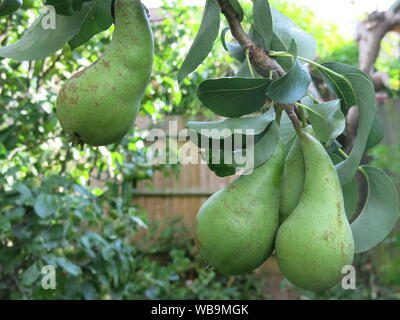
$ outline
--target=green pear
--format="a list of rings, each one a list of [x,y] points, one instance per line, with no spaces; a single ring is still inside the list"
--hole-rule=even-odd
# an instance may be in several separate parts
[[[303,153],[302,152],[299,140],[296,138],[286,158],[282,180],[282,188],[280,202],[280,222],[282,223],[293,211],[297,206],[300,200],[301,196],[303,192],[305,173]]]
[[[299,139],[296,137],[295,141],[291,147],[285,161],[285,165],[282,180],[282,187],[280,203],[280,223],[282,223],[293,211],[297,206],[303,192],[305,173],[303,153],[302,152]],[[316,136],[311,126],[309,126],[303,129],[311,135]]]
[[[87,68],[71,77],[62,87],[57,98],[57,116],[63,129],[73,138],[74,142],[81,144],[85,143],[94,146],[107,145],[119,141],[127,132],[132,125],[136,117],[142,97],[149,81],[152,71],[154,46],[152,33],[146,11],[139,0],[116,0],[115,5],[115,28],[111,42],[99,60]]]
[[[276,238],[275,245],[277,260],[281,270],[289,281],[304,289],[317,292],[326,290],[337,284],[344,275],[340,272],[344,266],[351,265],[354,257],[354,243],[351,229],[346,216],[342,191],[336,170],[329,156],[320,142],[308,133],[304,132],[299,135],[300,143],[304,158],[305,172],[304,189],[298,205],[295,209],[279,228]]]
[[[219,272],[230,275],[235,275],[247,273],[258,267],[266,260],[273,250],[274,239],[279,225],[279,201],[281,186],[281,176],[283,171],[284,155],[284,145],[280,142],[272,157],[262,165],[254,170],[250,175],[243,175],[213,195],[203,204],[196,217],[196,232],[195,239],[200,255]]]

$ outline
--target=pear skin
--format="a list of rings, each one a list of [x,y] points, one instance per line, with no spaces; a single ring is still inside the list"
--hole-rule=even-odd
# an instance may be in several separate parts
[[[272,157],[262,165],[254,170],[250,175],[243,175],[213,195],[203,204],[196,217],[196,245],[202,258],[219,272],[230,275],[236,275],[248,273],[262,264],[272,252],[276,233],[279,223],[279,201],[281,186],[281,176],[283,171],[284,155],[284,144],[279,143]]]
[[[304,164],[304,160],[299,140],[297,137],[286,158],[283,176],[282,179],[282,192],[280,200],[280,223],[282,223],[293,211],[297,206],[300,200],[301,196],[303,192],[305,173]]]
[[[305,165],[305,179],[303,192],[298,205],[292,213],[281,225],[276,236],[275,246],[277,259],[280,269],[288,280],[303,289],[318,292],[326,290],[339,283],[343,276],[341,272],[343,267],[352,264],[354,256],[354,243],[351,229],[346,216],[342,191],[336,170],[329,156],[319,141],[304,131],[299,137]]]
[[[282,223],[293,211],[297,206],[300,200],[303,191],[305,174],[304,161],[299,139],[296,137],[295,141],[290,149],[285,161],[285,165],[282,180],[282,192],[280,202],[280,223]],[[313,136],[316,136],[311,125],[303,129],[303,130]]]
[[[88,144],[94,146],[106,145],[117,142],[124,136],[132,125],[136,117],[140,103],[150,78],[152,70],[154,45],[152,33],[145,9],[139,0],[116,0],[115,5],[115,28],[111,42],[100,59],[87,68],[71,77],[62,87],[57,98],[57,116],[63,128],[76,144]]]

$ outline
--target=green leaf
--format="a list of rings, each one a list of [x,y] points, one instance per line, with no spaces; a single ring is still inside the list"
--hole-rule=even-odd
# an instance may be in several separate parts
[[[341,105],[342,111],[346,116],[349,109],[357,104],[357,101],[353,91],[349,83],[341,78],[334,75],[322,69],[319,69],[319,73],[326,84],[341,100]],[[329,62],[321,65],[333,71],[342,75],[347,74],[358,74],[368,78],[362,71],[355,67],[349,65],[333,62]]]
[[[198,91],[198,97],[204,106],[221,116],[237,118],[247,114],[253,113],[263,107],[267,99],[265,95],[266,92],[271,80],[263,78],[231,78],[209,79],[200,84]]]
[[[101,1],[99,0],[72,0],[73,2],[73,8],[76,12],[77,11],[81,10],[85,2],[97,1]]]
[[[271,44],[273,33],[273,27],[272,16],[270,6],[268,0],[253,0],[253,13],[254,27],[257,32],[262,36],[266,50],[271,48]]]
[[[275,113],[274,108],[270,108],[266,113],[258,117],[246,117],[210,122],[189,122],[187,125],[189,129],[193,130],[196,135],[197,133],[196,139],[191,138],[192,143],[196,144],[200,148],[208,148],[224,150],[228,149],[233,151],[235,149],[244,149],[253,142],[249,136],[255,136],[256,142],[268,126],[275,118]]]
[[[77,184],[73,184],[72,186],[75,192],[76,192],[81,195],[89,197],[91,197],[93,196],[88,189],[87,190],[84,186]]]
[[[206,154],[202,157],[208,159],[208,164],[211,170],[221,177],[232,175],[243,169],[251,169],[259,167],[269,159],[273,154],[279,141],[279,128],[276,122],[274,120],[263,133],[255,137],[253,144],[244,149],[235,150],[231,153],[229,155],[229,161],[226,161],[225,155],[228,156],[225,152],[231,152],[227,150],[206,149]],[[237,163],[236,159],[240,159],[245,163]]]
[[[395,226],[400,216],[399,205],[399,197],[397,189],[392,180],[388,177],[384,171],[378,168],[370,166],[362,166],[363,170],[368,183],[368,196],[364,207],[358,218],[351,224],[354,240],[356,253],[364,252],[374,247],[386,238]]]
[[[220,150],[219,151],[210,149],[206,151],[207,158],[207,162],[209,169],[215,173],[218,177],[226,177],[234,175],[236,172],[236,168],[227,164],[224,163],[224,151]],[[215,161],[215,152],[219,152],[219,161]]]
[[[224,28],[221,34],[221,40],[222,44],[226,51],[228,51],[231,55],[233,57],[241,62],[244,62],[240,69],[241,71],[238,72],[237,76],[242,77],[251,77],[252,75],[249,70],[247,63],[245,60],[246,56],[245,51],[239,44],[235,43],[230,43],[225,41],[226,33],[231,29],[228,27]],[[251,25],[248,35],[253,42],[259,47],[266,48],[265,42],[262,36],[255,30],[254,25]],[[283,46],[280,51],[286,51],[286,48]],[[261,77],[255,71],[254,73],[257,77]],[[246,70],[246,72],[243,71]]]
[[[272,50],[277,51],[282,51],[281,45],[285,45],[286,52],[290,47],[291,41],[294,39],[298,47],[298,55],[308,59],[314,59],[316,52],[316,41],[311,35],[307,33],[296,24],[290,19],[271,6],[271,11],[272,15],[273,23],[274,38],[271,47]],[[280,47],[279,49],[277,45]]]
[[[332,70],[340,74],[344,74],[351,73],[362,75],[368,79],[370,78],[363,72],[359,69],[357,67],[341,63],[335,62],[327,62],[322,64],[323,66]]]
[[[285,45],[275,33],[274,32],[271,44],[271,50],[276,51],[288,51],[290,47],[286,47]],[[278,63],[285,71],[289,71],[293,66],[293,59],[290,57],[276,57],[275,59]]]
[[[264,78],[256,72],[252,66],[253,72],[254,73],[251,72],[248,64],[245,60],[240,67],[238,71],[235,76],[238,77],[253,77],[253,73],[255,78],[260,78]],[[249,32],[248,31],[248,35],[252,40],[258,47],[265,48],[264,40],[258,32],[254,30],[254,26],[252,25]],[[241,49],[242,53],[244,58],[245,57],[245,53],[242,47]]]
[[[296,42],[293,38],[288,49],[288,52],[293,55],[295,59],[297,59],[298,53],[298,47]]]
[[[75,12],[74,7],[74,2],[81,2],[81,0],[46,0],[45,3],[46,5],[50,5],[54,7],[58,15],[72,16]]]
[[[240,45],[238,44],[227,42],[225,41],[226,34],[230,29],[229,27],[222,29],[221,36],[221,41],[224,48],[224,49],[230,53],[230,55],[239,61],[242,62],[244,61],[246,57],[244,51]]]
[[[38,279],[41,274],[41,273],[36,263],[34,263],[27,269],[23,272],[21,276],[21,280],[22,284],[26,286],[30,286]]]
[[[306,93],[311,82],[311,78],[308,72],[304,69],[297,59],[296,62],[288,73],[282,77],[272,82],[267,91],[267,94],[270,99],[276,102],[283,104],[288,104],[293,103],[301,99]]]
[[[341,186],[344,199],[344,202],[345,210],[348,221],[350,221],[354,215],[355,215],[358,203],[359,197],[357,181],[355,177],[353,177],[351,181],[347,184]],[[330,156],[334,165],[336,165],[344,160],[338,155],[334,153],[329,153]]]
[[[57,264],[61,266],[66,272],[74,276],[79,276],[82,272],[80,267],[64,257],[60,257],[56,259]]]
[[[45,178],[42,185],[42,190],[45,192],[50,193],[56,189],[61,186],[67,188],[70,186],[71,181],[65,177],[58,175],[52,175]]]
[[[369,149],[376,146],[377,145],[384,139],[385,130],[384,129],[384,123],[382,119],[378,113],[377,113],[376,117],[371,129],[368,139],[366,149]]]
[[[280,137],[281,141],[285,144],[287,144],[292,140],[295,135],[296,137],[296,132],[290,119],[286,113],[287,112],[283,112],[281,117],[280,126]]]
[[[253,42],[259,47],[266,48],[265,42],[261,34],[256,31],[254,25],[251,25],[250,29],[248,33],[248,35]]]
[[[52,214],[54,214],[57,208],[56,203],[56,199],[54,196],[42,193],[39,196],[36,200],[34,205],[34,209],[36,213],[40,218],[44,219],[51,215]]]
[[[342,134],[345,128],[345,117],[341,111],[340,106],[340,100],[334,100],[318,104],[310,104],[309,108],[313,110],[316,113],[310,112],[308,114],[313,128],[317,136],[321,141],[325,142],[327,146],[331,145],[334,140],[341,134]]]
[[[343,147],[337,140],[334,140],[331,145],[327,146],[325,146],[325,148],[327,151],[328,152],[338,152],[339,149]]]
[[[260,166],[268,160],[273,154],[279,141],[279,128],[276,122],[274,120],[263,133],[255,137],[254,144],[250,145],[244,150],[236,150],[232,153],[234,158],[236,154],[241,154],[245,153],[246,163],[245,164],[241,163],[233,162],[232,166],[242,170],[243,168],[250,169],[256,168]],[[250,164],[246,161],[251,158],[251,163]]]
[[[146,229],[148,229],[148,226],[140,217],[136,216],[130,216],[129,218],[134,222],[140,227]]]
[[[212,136],[213,130],[219,130],[217,131],[227,130],[232,133],[236,130],[241,130],[244,134],[249,135],[247,134],[256,135],[261,134],[272,121],[275,120],[275,113],[272,107],[268,112],[260,116],[256,117],[249,117],[229,119],[219,121],[207,122],[189,122],[185,125],[189,128],[193,130],[197,133],[210,138],[214,138]],[[253,131],[251,134],[249,130]]]
[[[237,14],[239,21],[242,22],[244,17],[244,12],[238,0],[229,0],[229,2]]]
[[[10,217],[8,216],[3,215],[1,216],[0,217],[0,231],[2,232],[6,232],[10,230],[12,226],[10,222]]]
[[[250,68],[247,62],[248,61],[244,61],[240,67],[237,73],[236,73],[235,77],[244,78],[252,78],[252,76],[254,73],[254,77],[257,78],[264,78],[258,74],[252,66],[251,67],[253,71],[253,73],[250,70]]]
[[[341,184],[345,184],[349,183],[356,172],[363,156],[370,131],[376,116],[376,108],[375,91],[373,85],[370,80],[363,76],[358,74],[345,74],[345,76],[351,84],[356,97],[360,115],[359,120],[359,127],[355,141],[349,157],[338,165],[337,168]]]
[[[94,35],[107,29],[112,25],[113,21],[111,10],[112,4],[112,0],[96,0],[92,2],[92,4],[89,10],[82,23],[79,33],[74,36],[69,42],[70,47],[73,50],[82,45],[92,38]]]
[[[353,218],[356,212],[357,207],[359,198],[358,188],[357,181],[355,177],[353,177],[351,181],[348,183],[344,185],[342,185],[342,189],[344,198],[344,203],[345,207],[346,215],[349,221]]]
[[[178,78],[179,84],[188,75],[191,73],[201,64],[211,51],[215,41],[218,36],[220,23],[220,10],[216,0],[207,0],[204,10],[201,25],[198,33],[179,71]]]
[[[55,15],[56,29],[44,28],[43,25],[48,26],[47,22],[52,15],[42,13],[32,25],[23,35],[18,41],[0,49],[0,57],[8,58],[20,61],[27,60],[38,60],[50,56],[63,47],[79,30],[82,22],[86,15],[87,10],[83,9],[81,11],[77,12],[72,16]]]
[[[253,168],[257,168],[267,161],[274,153],[280,139],[279,134],[279,127],[275,121],[269,126],[269,128],[259,141],[254,145],[254,150],[246,150],[247,153],[254,152],[254,164]]]
[[[46,1],[42,1],[47,5],[50,5],[54,7],[58,15],[72,16],[76,11],[82,10],[81,9],[84,2],[93,1],[102,1],[100,0],[44,0]]]
[[[8,216],[10,220],[15,219],[17,219],[23,217],[25,215],[26,209],[23,207],[18,207],[14,208],[9,211],[7,216]]]
[[[15,190],[19,192],[19,196],[16,201],[16,204],[21,205],[26,205],[29,201],[33,199],[33,195],[29,187],[22,183],[17,183],[13,190]]]
[[[93,284],[89,282],[84,282],[82,286],[82,293],[84,297],[85,300],[93,300],[96,298],[97,292],[96,288]]]
[[[17,10],[22,7],[23,1],[21,0],[0,0],[0,16],[3,16],[8,15],[16,11]]]

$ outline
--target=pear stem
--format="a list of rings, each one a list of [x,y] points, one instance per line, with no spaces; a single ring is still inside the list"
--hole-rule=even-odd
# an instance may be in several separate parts
[[[296,101],[295,105],[301,108],[298,110],[305,109],[310,112],[316,115],[322,119],[324,119],[324,117],[314,110],[307,106],[300,103],[297,103]]]
[[[283,111],[283,107],[281,105],[277,104],[274,106],[276,117],[276,122],[277,122],[279,126],[281,122],[282,113]]]
[[[249,52],[249,50],[245,50],[246,54],[246,59],[247,65],[250,71],[252,78],[255,78],[255,76],[252,65],[251,64]]]
[[[302,124],[303,128],[307,127],[307,121],[305,113],[303,109],[304,108],[299,108],[300,119],[301,119]]]
[[[289,104],[291,105],[285,105],[285,110],[295,129],[298,135],[301,135],[302,133],[302,126],[295,112],[295,109],[293,104]]]
[[[345,151],[343,149],[339,148],[338,150],[340,154],[344,156],[346,159],[349,158],[349,154],[348,156]],[[367,176],[367,174],[365,170],[360,166],[359,165],[358,170],[361,172],[366,176]]]
[[[308,93],[307,92],[307,96],[311,99],[312,99],[314,103],[319,104],[320,103],[312,94]]]
[[[342,155],[347,159],[349,157],[345,152],[343,149],[339,148],[338,150],[341,155]]]

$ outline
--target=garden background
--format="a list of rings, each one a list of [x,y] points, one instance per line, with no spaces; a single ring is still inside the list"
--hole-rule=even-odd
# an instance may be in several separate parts
[[[55,99],[62,82],[78,70],[96,61],[109,43],[113,28],[95,36],[88,44],[72,52],[67,46],[52,57],[32,62],[18,62],[6,59],[0,62],[0,299],[376,299],[383,298],[398,299],[400,295],[400,230],[393,232],[387,240],[372,251],[357,256],[357,290],[334,288],[320,296],[296,288],[286,281],[275,267],[273,260],[248,276],[230,277],[208,270],[196,253],[190,227],[195,213],[205,199],[228,181],[213,177],[203,166],[150,165],[144,161],[148,147],[145,137],[151,128],[162,126],[167,120],[176,119],[181,123],[194,119],[213,119],[211,113],[201,106],[196,94],[197,86],[207,78],[233,74],[239,66],[218,44],[204,64],[179,86],[176,80],[179,67],[200,24],[201,8],[180,1],[166,1],[158,8],[151,9],[156,48],[154,73],[142,104],[137,126],[119,144],[108,147],[76,149],[69,145],[55,116]],[[385,140],[371,150],[365,159],[383,168],[400,183],[400,85],[399,34],[394,31],[387,34],[382,41],[380,54],[375,64],[376,69],[389,75],[387,87],[377,93],[378,108],[385,127]],[[343,26],[324,20],[315,11],[292,2],[275,0],[270,3],[315,37],[319,45],[317,61],[336,61],[359,66],[359,48],[352,33],[343,32]],[[24,8],[9,16],[0,17],[0,46],[14,42],[32,22],[39,12],[39,2],[25,1]],[[42,265],[57,265],[57,290],[43,290],[40,284]],[[366,18],[365,12],[359,12],[359,21]]]

